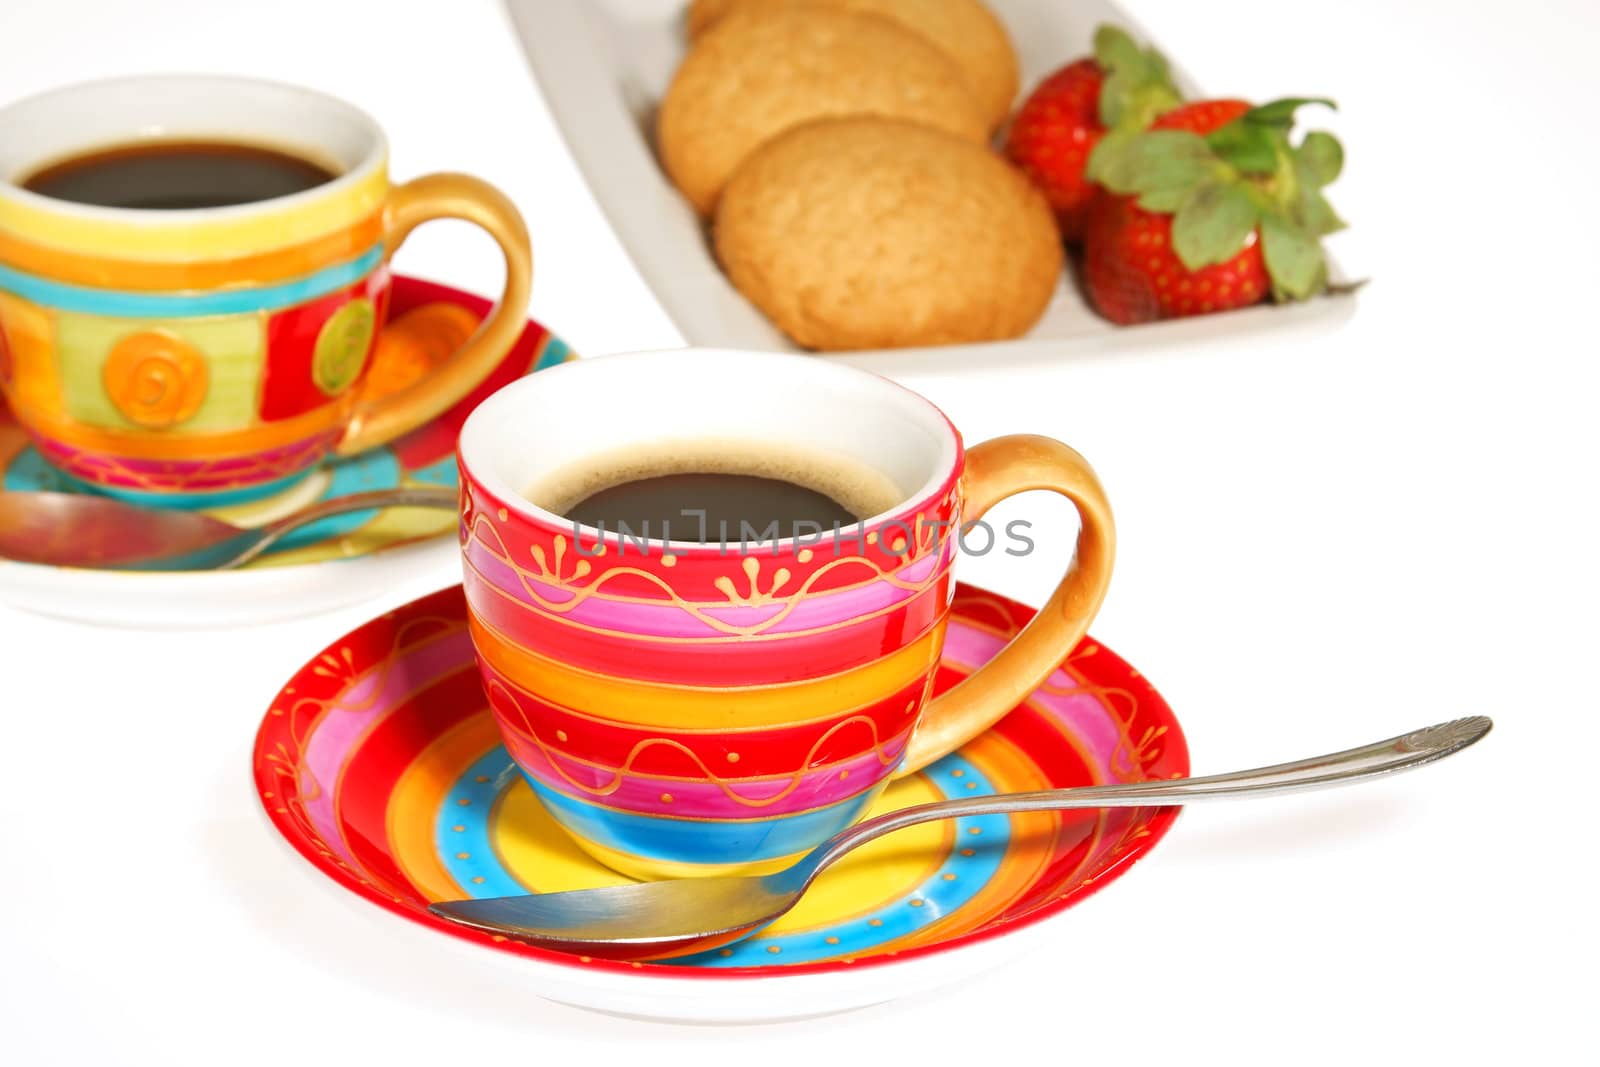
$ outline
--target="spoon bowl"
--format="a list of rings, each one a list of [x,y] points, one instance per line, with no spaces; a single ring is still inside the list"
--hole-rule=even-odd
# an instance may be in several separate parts
[[[1196,800],[1258,796],[1348,784],[1425,765],[1451,755],[1477,742],[1493,728],[1489,718],[1478,716],[1446,722],[1375,743],[1319,757],[1228,774],[965,798],[905,808],[850,827],[810,852],[793,866],[769,875],[674,879],[584,890],[434,903],[428,910],[445,919],[547,948],[608,958],[634,960],[668,958],[726,945],[761,929],[791,909],[824,869],[852,850],[889,833],[925,822],[966,816],[1109,807],[1141,807],[1188,803]]]

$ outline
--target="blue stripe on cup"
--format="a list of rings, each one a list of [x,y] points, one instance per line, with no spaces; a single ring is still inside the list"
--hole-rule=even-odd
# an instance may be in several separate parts
[[[380,244],[359,257],[288,282],[253,288],[216,290],[187,293],[147,293],[92,288],[48,280],[0,265],[0,289],[36,304],[65,311],[119,318],[178,318],[240,314],[275,310],[304,303],[357,283],[381,264],[384,251]]]
[[[881,782],[843,801],[809,811],[764,819],[734,820],[683,819],[606,809],[571,797],[525,775],[534,792],[556,820],[580,836],[599,845],[634,857],[683,863],[759,862],[803,852],[857,820],[881,792]]]

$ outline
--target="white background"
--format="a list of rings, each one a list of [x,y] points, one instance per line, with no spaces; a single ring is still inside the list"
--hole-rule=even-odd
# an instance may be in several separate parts
[[[612,1019],[542,1002],[399,921],[371,920],[306,879],[253,810],[247,748],[267,701],[297,664],[387,603],[258,630],[175,635],[108,631],[0,612],[0,1053],[9,1063],[413,1063],[699,1062],[708,1051],[787,1064],[858,1054],[935,1062],[1386,1062],[1595,1061],[1594,813],[1596,686],[1597,261],[1595,117],[1600,11],[1592,2],[1133,0],[1133,11],[1208,89],[1250,97],[1332,94],[1349,164],[1332,197],[1354,227],[1335,247],[1353,273],[1373,277],[1353,321],[1333,333],[1079,358],[1020,371],[901,375],[944,407],[971,440],[1028,430],[1062,436],[1095,461],[1119,511],[1119,572],[1095,632],[1152,676],[1184,720],[1198,773],[1337,749],[1470,712],[1497,718],[1491,739],[1450,763],[1358,790],[1186,811],[1167,841],[1129,876],[1076,911],[1055,942],[1020,963],[930,996],[818,1021],[713,1031]],[[241,72],[306,83],[352,99],[386,124],[398,177],[444,168],[474,172],[506,188],[526,211],[537,249],[534,313],[587,354],[678,343],[568,162],[499,7],[489,2],[300,0],[255,4],[6,0],[0,8],[0,100],[91,76],[177,69]],[[1020,502],[1058,558],[967,560],[965,577],[1036,603],[1061,566],[1071,520],[1045,502]],[[484,292],[499,287],[488,241],[444,225],[414,239],[399,266]],[[455,579],[445,565],[386,598],[395,604]]]

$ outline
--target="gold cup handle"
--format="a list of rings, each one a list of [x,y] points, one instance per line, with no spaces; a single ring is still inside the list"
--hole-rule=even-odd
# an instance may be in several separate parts
[[[990,662],[927,705],[895,778],[916,772],[991,727],[1038,687],[1085,634],[1107,592],[1114,559],[1115,533],[1110,505],[1091,466],[1077,451],[1053,439],[1032,435],[1014,435],[983,442],[969,450],[963,480],[966,509],[962,522],[977,522],[997,501],[1031,489],[1050,489],[1072,500],[1082,520],[1074,558],[1068,571],[1044,607]]]
[[[421,177],[392,189],[385,210],[384,254],[389,258],[417,225],[436,218],[456,218],[478,224],[494,238],[505,257],[506,275],[503,293],[490,314],[458,350],[423,379],[397,391],[368,399],[358,398],[345,433],[335,448],[336,455],[346,456],[369,450],[429,422],[457,403],[489,375],[516,343],[525,326],[532,276],[532,255],[528,233],[520,213],[506,195],[482,180],[464,174],[442,173]]]

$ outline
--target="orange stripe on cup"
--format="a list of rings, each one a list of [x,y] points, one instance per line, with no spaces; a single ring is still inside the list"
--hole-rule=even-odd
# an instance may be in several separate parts
[[[184,291],[247,287],[303,276],[361,255],[382,240],[383,220],[381,211],[372,213],[353,225],[285,248],[220,260],[142,261],[111,259],[49,247],[0,230],[0,263],[21,271],[55,281],[101,288],[136,291]]]
[[[495,670],[540,698],[589,715],[627,724],[671,728],[704,729],[784,725],[829,718],[854,707],[870,705],[926,676],[936,663],[943,643],[944,621],[910,644],[864,667],[802,682],[766,686],[702,687],[644,682],[579,670],[516,646],[471,615],[470,626],[476,650]]]

